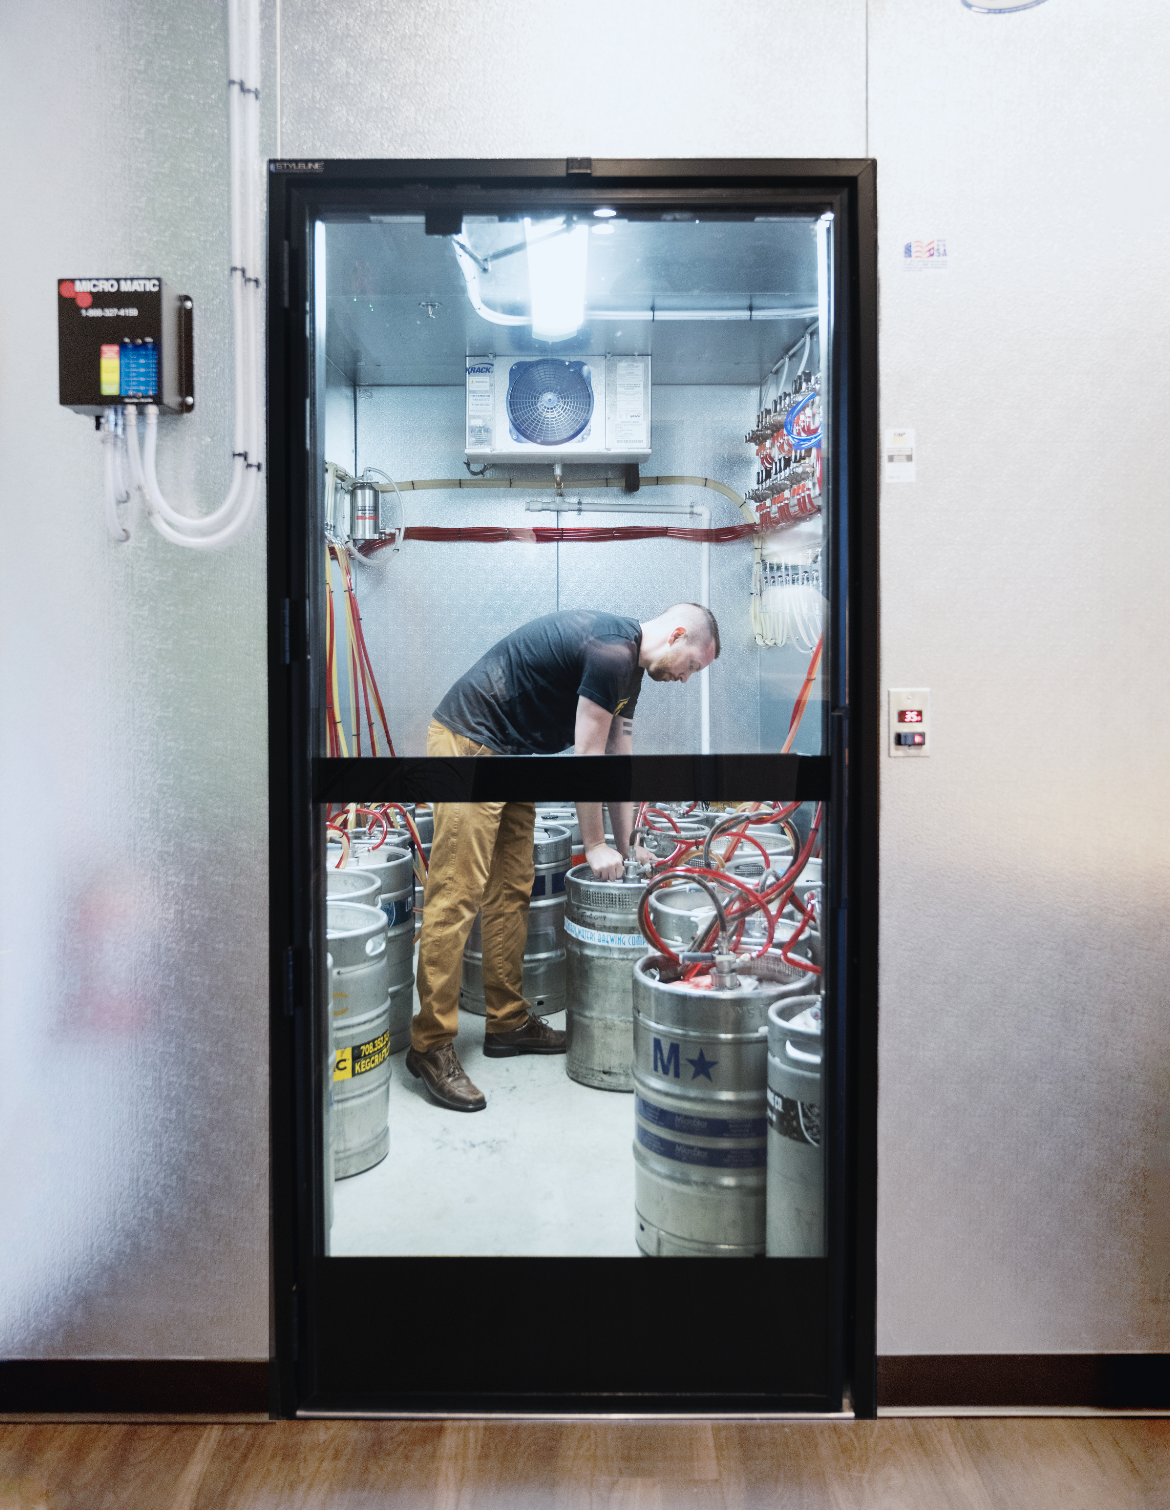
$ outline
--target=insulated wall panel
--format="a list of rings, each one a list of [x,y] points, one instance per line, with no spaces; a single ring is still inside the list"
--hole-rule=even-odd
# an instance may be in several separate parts
[[[874,0],[870,7],[870,150],[880,163],[882,428],[915,428],[917,483],[884,488],[882,547],[884,684],[932,688],[933,756],[922,762],[884,760],[882,824],[879,1354],[1165,1351],[1170,1340],[1166,1102],[1170,1071],[1170,821],[1163,788],[1170,747],[1164,574],[1170,539],[1164,488],[1170,450],[1163,414],[1170,332],[1163,283],[1169,227],[1161,148],[1170,126],[1162,63],[1170,38],[1166,7],[1148,0],[1111,10],[1085,0],[1057,0],[1017,14],[981,17],[952,0]],[[944,238],[949,268],[906,271],[905,243]],[[1110,456],[1107,478],[1092,475],[1099,442]]]
[[[536,0],[482,0],[471,7],[440,0],[405,5],[383,0],[338,5],[327,0],[282,0],[282,153],[332,157],[554,157],[861,156],[865,146],[865,7],[861,0],[749,0],[733,9],[649,0],[635,6],[606,0],[577,12]]]
[[[2,20],[0,118],[12,143],[5,185],[20,226],[0,243],[0,448],[27,478],[0,498],[9,557],[0,656],[0,1148],[0,1352],[5,1357],[267,1357],[267,1066],[266,649],[263,517],[222,554],[175,549],[132,513],[129,545],[110,543],[102,517],[102,456],[91,422],[57,407],[56,277],[71,268],[106,275],[156,266],[195,301],[196,413],[160,422],[159,471],[164,493],[192,513],[218,504],[230,476],[231,396],[225,9],[215,0],[177,7],[67,0],[52,9],[5,7]]]

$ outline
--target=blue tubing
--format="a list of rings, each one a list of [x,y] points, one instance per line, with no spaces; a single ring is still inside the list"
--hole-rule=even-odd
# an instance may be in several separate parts
[[[816,432],[813,436],[795,436],[792,426],[795,419],[818,395],[815,390],[808,394],[786,414],[784,425],[785,432],[789,439],[802,450],[821,445],[821,431]]]
[[[793,422],[803,409],[807,408],[817,396],[815,389],[792,407],[784,417],[784,432],[791,441],[802,441],[802,448],[820,444],[821,432],[817,429],[817,435],[793,435]]]

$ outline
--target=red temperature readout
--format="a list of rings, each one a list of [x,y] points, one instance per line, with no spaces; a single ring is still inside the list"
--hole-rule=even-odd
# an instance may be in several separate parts
[[[898,711],[897,718],[898,723],[911,724],[921,724],[923,721],[923,712],[919,709],[907,709]]]

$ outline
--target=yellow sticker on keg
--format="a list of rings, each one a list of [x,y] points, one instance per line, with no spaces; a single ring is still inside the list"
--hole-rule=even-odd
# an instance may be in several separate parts
[[[389,1057],[389,1031],[371,1041],[338,1050],[333,1081],[347,1080],[375,1069]]]
[[[352,1054],[352,1073],[356,1076],[373,1070],[389,1057],[389,1032],[387,1031],[374,1040],[354,1047]]]

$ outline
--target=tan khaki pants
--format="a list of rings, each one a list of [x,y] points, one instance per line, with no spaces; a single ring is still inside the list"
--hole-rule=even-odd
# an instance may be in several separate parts
[[[528,1010],[522,994],[522,964],[534,871],[533,850],[535,803],[436,803],[417,975],[421,1011],[412,1024],[412,1046],[421,1053],[456,1036],[463,950],[476,914],[482,910],[483,973],[488,1033],[509,1031],[523,1024]],[[427,735],[427,757],[492,755],[496,752],[454,733],[432,718]]]

